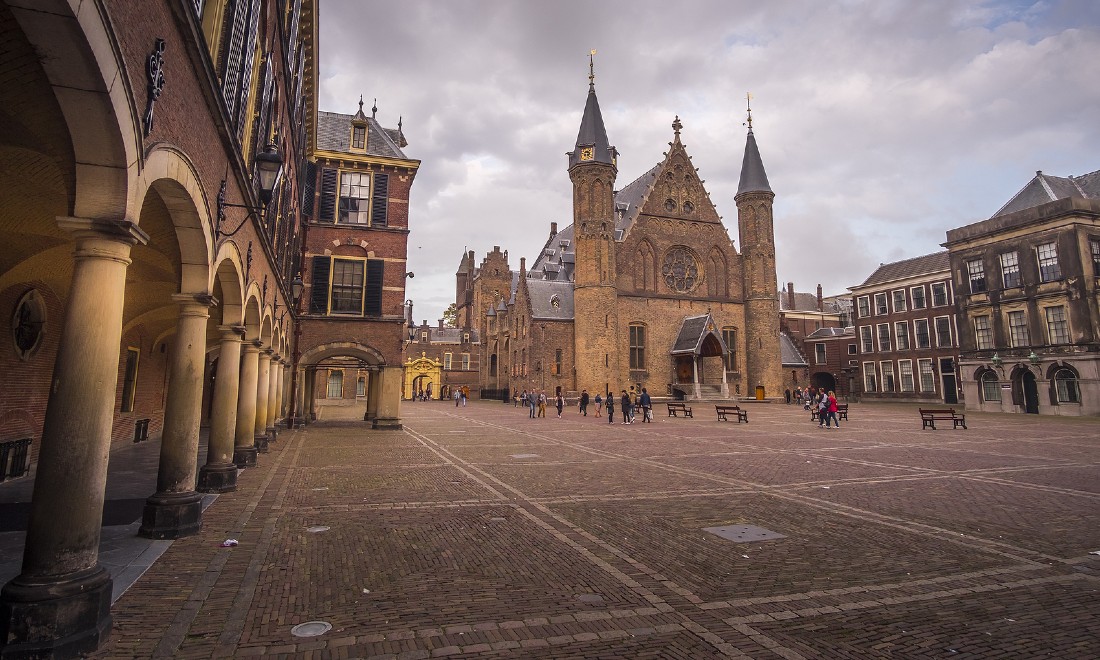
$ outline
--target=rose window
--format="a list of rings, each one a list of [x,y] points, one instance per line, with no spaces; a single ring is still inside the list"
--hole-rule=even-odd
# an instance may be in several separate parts
[[[663,262],[662,271],[667,286],[673,291],[680,293],[688,292],[695,288],[699,278],[698,268],[694,257],[690,251],[683,247],[674,247],[668,251]]]

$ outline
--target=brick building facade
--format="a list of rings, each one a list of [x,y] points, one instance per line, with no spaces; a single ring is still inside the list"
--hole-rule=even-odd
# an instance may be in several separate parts
[[[947,251],[880,265],[862,284],[850,288],[854,304],[855,338],[858,350],[859,376],[856,380],[858,394],[864,400],[882,400],[958,404],[962,395],[957,379],[958,343],[953,286]]]
[[[4,452],[6,476],[35,480],[21,572],[0,591],[0,655],[75,657],[95,650],[110,632],[111,576],[97,560],[107,471],[112,451],[140,439],[161,438],[157,489],[146,500],[139,534],[154,538],[177,538],[202,529],[202,493],[234,490],[238,469],[258,463],[285,409],[295,286],[301,252],[300,185],[314,113],[317,2],[313,0],[153,0],[141,3],[97,0],[88,2],[0,3],[2,144],[0,151],[0,307],[9,315],[0,349],[0,443],[31,441],[25,458]],[[207,461],[199,467],[199,428],[209,426]]]
[[[514,271],[505,253],[496,248],[476,267],[472,253],[463,254],[457,276],[456,302],[460,325],[476,329],[481,339],[481,387],[496,394],[502,390],[562,390],[570,395],[645,387],[655,396],[779,398],[783,396],[771,191],[750,124],[736,203],[741,251],[737,251],[680,139],[681,121],[673,121],[674,138],[664,159],[625,187],[614,191],[619,155],[608,140],[594,88],[591,84],[576,144],[567,161],[574,197],[573,222],[559,232],[555,221],[542,251],[528,263],[523,257]]]

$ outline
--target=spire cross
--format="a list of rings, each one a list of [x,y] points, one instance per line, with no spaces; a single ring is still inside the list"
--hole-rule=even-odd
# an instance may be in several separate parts
[[[682,125],[677,115],[674,120],[672,127],[674,130],[674,136],[678,141],[680,136],[680,132]]]
[[[597,52],[596,49],[591,49],[589,54],[590,62],[590,73],[589,77],[590,83],[590,89],[594,89],[594,56]]]
[[[376,119],[376,115],[378,110],[377,105],[377,99],[375,98],[373,102],[372,111],[372,118]]]
[[[746,93],[747,115],[747,125],[750,132],[752,131],[751,101],[751,93]]]

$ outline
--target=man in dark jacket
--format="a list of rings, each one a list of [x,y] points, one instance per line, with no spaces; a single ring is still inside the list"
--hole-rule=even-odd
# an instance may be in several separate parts
[[[651,404],[651,398],[647,391],[647,389],[643,387],[641,391],[642,393],[639,402],[643,412],[643,423],[652,423]]]
[[[580,412],[585,416],[587,416],[587,409],[589,402],[589,395],[586,389],[583,389],[580,398],[579,404]]]

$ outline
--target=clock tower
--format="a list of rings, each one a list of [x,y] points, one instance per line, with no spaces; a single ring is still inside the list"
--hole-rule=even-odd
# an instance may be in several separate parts
[[[609,144],[595,90],[593,65],[590,54],[590,86],[575,147],[568,155],[568,173],[573,185],[574,235],[575,246],[574,295],[575,316],[574,333],[576,390],[587,389],[593,393],[606,391],[625,381],[627,375],[620,367],[617,309],[614,206],[613,192],[617,169],[617,152]]]

